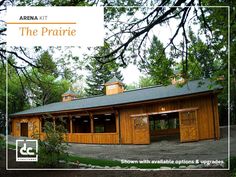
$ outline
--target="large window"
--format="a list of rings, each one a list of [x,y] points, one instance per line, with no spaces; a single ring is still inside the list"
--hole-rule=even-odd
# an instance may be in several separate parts
[[[96,115],[92,116],[94,117],[94,132],[97,133],[109,133],[116,132],[116,121],[115,114],[98,114],[100,115]]]
[[[91,126],[90,117],[88,116],[72,116],[73,134],[74,133],[91,133]]]

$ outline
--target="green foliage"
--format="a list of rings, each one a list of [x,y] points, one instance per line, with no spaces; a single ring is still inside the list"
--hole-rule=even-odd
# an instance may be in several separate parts
[[[148,76],[147,77],[143,76],[140,76],[139,79],[138,83],[135,83],[135,82],[126,86],[126,90],[133,90],[135,89],[148,87],[153,86],[155,85],[154,80],[153,82],[152,77]]]
[[[4,137],[0,135],[0,152],[4,150],[5,148],[5,138]]]
[[[27,88],[30,96],[33,101],[33,105],[38,106],[61,101],[61,94],[68,90],[71,85],[72,84],[68,81],[64,79],[58,79],[58,74],[59,72],[57,68],[56,64],[53,60],[52,56],[46,51],[41,55],[36,64],[40,67],[38,68],[33,68],[30,72],[30,74],[31,82],[29,83]]]
[[[86,79],[86,81],[88,88],[85,89],[86,94],[89,95],[100,95],[105,93],[105,88],[104,84],[114,77],[115,76],[121,81],[123,81],[123,77],[119,69],[119,65],[112,57],[108,59],[112,61],[104,64],[103,61],[100,61],[100,63],[97,59],[91,58],[89,63],[86,67],[86,69],[90,72]],[[101,47],[99,52],[97,56],[101,56],[109,52],[111,50],[110,49],[109,45],[105,43],[103,47]]]
[[[230,171],[230,176],[232,177],[236,177],[236,157],[235,156],[231,156],[230,159],[230,169],[229,167]],[[225,160],[226,167],[228,167],[228,159]]]
[[[216,6],[228,6],[231,14],[228,14],[228,8],[205,8],[203,9],[206,15],[206,21],[211,29],[212,31],[212,36],[214,36],[210,39],[212,42],[212,48],[214,51],[214,56],[222,60],[222,65],[220,69],[218,69],[217,73],[214,77],[216,78],[220,76],[224,76],[225,80],[220,82],[224,88],[223,91],[219,96],[220,110],[220,117],[224,120],[226,116],[227,118],[228,100],[228,54],[229,56],[228,49],[228,42],[230,45],[230,84],[231,108],[230,113],[231,111],[231,124],[236,124],[236,69],[235,71],[236,65],[236,25],[235,21],[236,11],[235,7],[236,5],[236,1],[222,0],[224,1],[218,0],[204,0],[201,5],[207,6],[211,5]],[[230,32],[230,37],[228,41],[228,32]],[[228,21],[228,15],[230,15],[230,21]],[[201,25],[204,26],[203,20]],[[228,27],[230,27],[230,31],[228,31]],[[225,124],[228,123],[224,121]]]
[[[68,144],[64,141],[64,133],[66,133],[66,130],[63,125],[63,123],[61,120],[61,124],[55,125],[51,122],[46,122],[45,124],[44,131],[46,135],[46,137],[44,141],[40,141],[39,144],[39,158],[38,165],[41,167],[45,167],[50,168],[55,167],[59,167],[63,165],[59,162],[63,160],[65,162],[64,166],[68,161],[68,153],[66,152],[68,148]]]
[[[58,77],[58,72],[56,63],[54,62],[52,56],[48,53],[50,52],[47,51],[43,52],[38,60],[37,59],[36,65],[37,65],[39,69],[38,70],[39,72],[47,75],[51,75],[55,77],[55,78]]]
[[[11,113],[12,113],[23,110],[24,109],[29,108],[29,103],[25,94],[25,92],[22,86],[26,84],[26,80],[22,78],[20,78],[18,74],[12,65],[8,64],[8,112]],[[4,113],[6,112],[5,108],[6,108],[5,102],[6,104],[6,63],[4,63],[6,62],[0,63],[0,108],[0,113]],[[11,56],[7,59],[13,64],[15,63],[14,59]]]
[[[140,76],[139,81],[139,87],[142,88],[156,85],[152,78],[153,77],[146,77]]]
[[[169,85],[171,82],[171,77],[173,74],[173,72],[171,68],[173,64],[173,62],[172,60],[167,58],[165,54],[163,45],[159,39],[155,36],[154,36],[152,40],[152,42],[150,48],[148,49],[148,53],[147,60],[145,63],[143,62],[140,63],[140,68],[141,70],[146,72],[150,77],[154,85]]]
[[[130,84],[127,84],[126,87],[127,92],[129,90],[133,90],[138,88],[138,84],[134,82]]]

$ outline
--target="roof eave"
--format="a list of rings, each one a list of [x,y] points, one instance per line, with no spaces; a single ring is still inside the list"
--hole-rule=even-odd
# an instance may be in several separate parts
[[[32,113],[24,114],[18,114],[14,115],[14,114],[9,115],[9,116],[14,118],[14,117],[31,116],[36,116],[44,114],[50,113],[54,114],[60,112],[66,113],[78,111],[78,112],[83,111],[93,110],[98,109],[104,109],[112,107],[119,107],[128,106],[134,104],[142,104],[146,102],[161,101],[163,100],[174,99],[181,97],[187,97],[195,95],[209,94],[211,93],[216,94],[220,93],[223,89],[223,87],[221,88],[219,88],[211,90],[195,93],[193,93],[181,95],[174,96],[161,98],[155,99],[144,100],[142,101],[131,102],[120,104],[115,104],[107,106],[92,107],[77,109],[66,110],[62,110],[47,112]]]

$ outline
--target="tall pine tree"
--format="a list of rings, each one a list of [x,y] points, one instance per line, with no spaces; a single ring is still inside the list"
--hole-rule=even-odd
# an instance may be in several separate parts
[[[85,88],[86,95],[90,95],[88,96],[95,95],[100,95],[105,93],[105,88],[104,84],[114,77],[115,76],[121,81],[123,81],[123,77],[120,70],[119,71],[119,66],[116,62],[115,60],[104,64],[93,58],[91,58],[89,63],[86,67],[86,69],[90,72],[86,79],[87,88]],[[102,56],[110,51],[110,48],[108,44],[105,44],[100,50],[98,54]]]
[[[147,59],[146,57],[146,62],[139,65],[141,70],[142,71],[146,72],[150,77],[151,80],[154,85],[167,85],[171,83],[171,77],[173,74],[173,72],[171,68],[173,64],[173,60],[167,58],[165,53],[164,50],[163,44],[161,42],[156,36],[154,36],[150,47],[148,50]]]

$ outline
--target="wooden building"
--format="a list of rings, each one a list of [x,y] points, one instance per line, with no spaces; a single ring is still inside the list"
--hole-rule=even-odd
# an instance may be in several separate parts
[[[202,80],[190,81],[182,87],[178,87],[175,85],[150,87],[128,91],[124,91],[123,84],[116,78],[114,78],[106,83],[106,95],[90,97],[86,98],[74,99],[74,94],[70,91],[63,94],[62,102],[54,103],[34,108],[20,112],[11,115],[12,127],[11,135],[16,136],[25,136],[30,137],[35,133],[39,133],[42,140],[45,136],[44,129],[44,125],[46,121],[52,121],[56,124],[59,118],[65,120],[65,127],[68,132],[65,136],[69,142],[80,143],[109,144],[149,144],[153,141],[157,141],[161,139],[175,138],[182,142],[198,141],[208,139],[219,139],[220,135],[219,128],[218,106],[217,95],[222,88],[212,83],[208,80]]]

